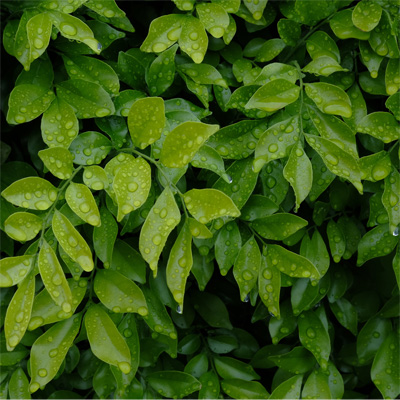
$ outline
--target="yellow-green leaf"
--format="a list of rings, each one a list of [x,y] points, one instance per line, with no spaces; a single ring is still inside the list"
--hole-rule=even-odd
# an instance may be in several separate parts
[[[43,162],[46,167],[53,175],[62,180],[70,178],[73,172],[73,156],[66,148],[62,147],[54,147],[39,151],[38,154],[40,158]]]
[[[5,231],[12,239],[17,240],[22,242],[30,240],[34,238],[40,231],[42,227],[42,218],[34,214],[26,212],[16,212],[8,217],[4,223],[4,227]]]
[[[32,267],[35,256],[31,255],[23,255],[21,256],[11,257],[7,257],[0,260],[0,287],[9,287],[18,284],[23,281]]]

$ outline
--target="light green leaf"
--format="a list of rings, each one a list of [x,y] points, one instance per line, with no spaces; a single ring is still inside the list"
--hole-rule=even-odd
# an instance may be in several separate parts
[[[40,7],[48,10],[52,10],[54,9],[64,13],[69,14],[73,12],[84,4],[87,0],[74,0],[73,4],[72,4],[67,0],[56,0],[58,1],[50,0],[42,0],[38,3]]]
[[[52,23],[49,16],[46,12],[37,15],[33,17],[27,22],[26,26],[26,30],[29,43],[30,47],[30,62],[40,57],[46,50],[49,44],[52,30]]]
[[[75,338],[79,331],[81,325],[82,313],[79,313],[68,319],[54,325],[49,329],[34,342],[31,351],[31,378],[29,390],[32,393],[36,392],[40,387],[43,387],[55,377],[61,366],[66,356],[69,349],[72,345]]]
[[[96,166],[89,166],[84,168],[83,179],[84,184],[93,190],[100,190],[107,189],[109,185],[108,177],[104,169],[99,166],[95,165]]]
[[[302,393],[302,398],[306,399],[319,398],[330,399],[331,397],[332,399],[328,380],[328,376],[322,371],[318,370],[313,370],[307,379],[304,385]]]
[[[51,183],[44,179],[37,177],[28,177],[16,181],[2,191],[1,195],[9,202],[20,207],[36,210],[47,210],[57,198],[57,190]]]
[[[332,257],[335,263],[340,262],[341,257],[345,254],[346,244],[344,236],[341,230],[337,224],[331,219],[328,223],[327,228],[327,234]]]
[[[326,56],[322,56],[312,61],[303,68],[302,71],[310,73],[327,77],[336,72],[343,71],[349,71],[344,68],[335,60],[330,57]]]
[[[99,305],[91,305],[87,311],[84,320],[90,347],[95,356],[101,360],[111,365],[117,366],[124,374],[128,374],[131,369],[131,356],[129,348],[124,338],[120,333],[112,320],[103,308]]]
[[[193,9],[194,5],[196,2],[196,0],[173,0],[176,6],[179,10],[186,11],[190,11]]]
[[[62,82],[57,85],[57,95],[71,106],[79,119],[85,119],[97,117],[104,117],[112,114],[115,112],[115,108],[110,96],[99,84],[80,79],[74,79],[72,80]]]
[[[135,101],[141,98],[145,98],[146,96],[144,92],[137,90],[128,89],[118,93],[120,94],[114,98],[114,103],[116,110],[115,114],[119,116],[127,117],[132,106]],[[111,130],[110,133],[107,132],[109,135],[113,133]],[[112,121],[110,118],[106,121]],[[115,121],[121,121],[120,119]],[[122,148],[123,143],[121,143]]]
[[[254,85],[255,84],[263,85],[273,80],[279,79],[283,79],[288,81],[294,84],[299,78],[297,69],[294,67],[286,64],[278,63],[270,63],[264,67],[254,81]]]
[[[111,142],[103,135],[97,132],[93,131],[90,131],[79,134],[70,145],[69,150],[73,156],[73,161],[75,164],[84,165],[100,164],[101,162],[107,155],[111,150],[112,146]]]
[[[260,297],[262,301],[268,309],[268,311],[274,315],[274,317],[280,318],[280,311],[279,302],[281,283],[281,275],[279,270],[272,264],[268,264],[266,256],[263,254],[261,258],[261,262],[259,271],[258,284],[258,290]]]
[[[171,190],[167,186],[159,197],[154,205],[151,209],[146,219],[140,232],[139,243],[139,249],[144,259],[149,265],[155,276],[157,273],[157,268],[158,260],[168,237],[172,230],[177,226],[180,221],[181,215]]]
[[[339,66],[340,60],[340,53],[338,47],[336,43],[326,32],[322,31],[317,31],[311,35],[311,37],[306,40],[306,47],[308,52],[313,60],[326,57],[334,60]]]
[[[68,39],[73,40],[84,43],[93,50],[96,54],[100,53],[102,47],[100,43],[94,38],[94,34],[87,24],[86,24],[78,18],[68,14],[62,13],[53,9],[52,11],[47,11],[53,25],[60,31],[61,35]]]
[[[293,214],[287,213],[277,213],[254,221],[249,224],[259,234],[264,238],[274,240],[283,240],[288,237],[292,235],[302,228],[308,225],[307,221]]]
[[[94,282],[94,289],[97,296],[104,305],[115,313],[137,313],[145,317],[148,313],[147,303],[141,290],[134,282],[117,271],[105,269],[97,271]]]
[[[166,274],[167,284],[175,300],[178,304],[182,312],[183,310],[183,304],[186,282],[193,264],[193,259],[191,245],[192,247],[192,235],[190,229],[189,224],[186,220],[170,252],[167,265]]]
[[[368,134],[384,142],[385,143],[389,143],[400,138],[400,127],[394,116],[388,112],[375,112],[365,116],[357,125],[357,131],[359,132]]]
[[[224,35],[225,31],[229,25],[229,17],[225,9],[218,4],[214,3],[198,3],[196,6],[196,11],[200,21],[204,27],[212,36],[216,38],[220,38]]]
[[[277,79],[267,83],[257,90],[247,103],[245,107],[247,109],[257,108],[269,112],[274,112],[296,101],[300,92],[300,87],[284,79]]]
[[[181,71],[192,79],[195,83],[206,85],[211,84],[227,88],[228,86],[226,82],[220,73],[216,68],[211,65],[204,63],[199,64],[191,63],[187,63],[178,65],[178,70]]]
[[[390,174],[392,164],[389,155],[386,151],[383,151],[367,156],[361,158],[359,163],[361,171],[361,178],[367,180],[374,182],[381,180],[385,178]]]
[[[14,52],[15,44],[15,39],[18,28],[20,21],[21,20],[15,19],[13,20],[9,20],[5,25],[3,33],[3,45],[6,52],[12,56],[15,56],[15,50]]]
[[[224,43],[227,45],[229,45],[233,39],[236,33],[237,29],[236,22],[234,18],[230,15],[229,16],[229,24],[227,28],[226,27],[225,32],[223,36]]]
[[[279,55],[286,46],[285,42],[281,39],[277,38],[273,39],[271,39],[266,41],[260,48],[257,53],[255,60],[255,61],[262,62],[268,62],[270,61]]]
[[[389,229],[390,233],[396,236],[396,232],[398,233],[398,227],[400,223],[400,214],[399,210],[400,206],[400,174],[396,168],[392,168],[390,175],[385,178],[384,185],[384,191],[382,197],[382,202],[389,216]]]
[[[179,125],[168,134],[164,142],[161,153],[160,160],[165,166],[172,168],[177,168],[182,167],[189,163],[193,158],[198,149],[205,143],[205,141],[219,129],[219,125],[210,125],[199,122],[192,122],[188,121]]]
[[[300,399],[301,387],[302,382],[303,378],[303,375],[296,375],[286,380],[276,387],[274,391],[270,395],[269,399]]]
[[[396,93],[400,88],[400,67],[399,60],[394,58],[391,58],[388,63],[386,69],[385,75],[385,79],[386,91],[388,95],[392,95]]]
[[[224,379],[221,383],[222,390],[232,398],[241,399],[265,399],[269,397],[269,394],[261,383],[257,382],[251,382],[241,379]]]
[[[192,218],[189,217],[188,220],[189,228],[192,235],[194,237],[198,239],[208,239],[213,237],[212,233],[207,227],[196,220]]]
[[[312,170],[312,165],[310,160],[304,151],[302,144],[298,141],[292,148],[287,162],[283,171],[283,174],[285,178],[291,185],[295,193],[296,201],[295,211],[297,211],[303,201],[308,195],[311,189],[313,177]]]
[[[353,38],[363,40],[367,40],[370,36],[370,32],[364,32],[356,27],[353,23],[352,18],[353,13],[351,9],[348,9],[337,12],[332,18],[329,23],[332,30],[336,36],[340,39],[344,39]]]
[[[256,284],[259,272],[261,261],[261,256],[260,249],[253,235],[241,248],[234,263],[233,271],[234,277],[240,289],[240,297],[242,301],[245,301],[246,297]]]
[[[374,79],[378,77],[378,72],[382,61],[384,57],[379,55],[375,52],[372,49],[368,42],[364,41],[360,41],[359,44],[360,54],[362,63],[365,65],[370,73],[370,76]]]
[[[64,64],[70,79],[81,79],[87,81],[93,82],[98,84],[109,93],[112,95],[117,95],[119,91],[119,80],[117,75],[113,69],[109,65],[102,61],[92,57],[83,56],[77,55],[78,56],[70,55],[63,55]]]
[[[29,382],[27,377],[24,371],[21,367],[14,370],[9,381],[9,397],[17,399],[21,398],[26,399],[31,399],[29,388]]]
[[[352,115],[352,111],[350,98],[348,96],[343,90],[336,86],[331,84],[321,82],[319,83],[313,83],[305,84],[306,93],[323,113],[339,115],[349,119]]]
[[[356,6],[353,10],[352,15],[352,21],[355,26],[364,32],[368,32],[373,30],[378,24],[381,18],[382,13],[382,9],[380,5],[372,1],[368,0],[361,0]]]
[[[225,276],[234,263],[242,244],[242,241],[239,229],[235,221],[231,221],[226,224],[220,229],[217,237],[215,243],[215,257],[219,267],[222,275]]]
[[[20,256],[2,258],[0,261],[0,287],[8,287],[16,285],[23,281],[33,266],[34,256],[30,255],[24,255]]]
[[[271,244],[267,246],[267,261],[268,265],[273,265],[277,267],[283,273],[292,277],[305,278],[318,279],[320,278],[320,274],[317,268],[308,260],[304,257],[285,249],[280,246]]]
[[[184,200],[187,208],[194,218],[200,222],[206,224],[214,219],[225,216],[238,217],[240,212],[231,199],[227,195],[220,191],[215,189],[192,189],[184,194]]]
[[[302,241],[300,250],[300,254],[312,262],[316,267],[319,271],[321,276],[324,276],[327,271],[328,271],[330,263],[329,254],[326,247],[325,243],[317,228],[315,230],[310,241],[307,233],[304,237]]]
[[[267,116],[269,112],[256,109],[250,109],[246,108],[246,104],[252,97],[259,88],[259,85],[253,84],[242,86],[235,90],[230,97],[228,102],[226,104],[227,109],[237,109],[246,116],[250,118],[263,118]]]
[[[91,9],[97,13],[107,18],[121,18],[125,16],[125,12],[120,9],[114,0],[85,0],[85,6]]]
[[[25,212],[16,212],[9,216],[4,222],[4,230],[8,236],[15,240],[23,242],[28,241],[36,237],[42,228],[43,222],[41,217],[31,213]]]
[[[400,120],[400,92],[398,92],[392,95],[387,99],[385,104],[387,108],[391,111],[397,120]]]
[[[146,97],[148,98],[139,99],[135,101],[130,110],[128,116],[128,127],[134,145],[142,149],[153,143],[161,137],[161,133],[165,124],[165,112],[163,99],[159,97]]]
[[[187,373],[179,371],[157,371],[159,372],[154,372],[148,375],[146,379],[154,390],[158,393],[166,397],[171,398],[182,398],[187,396],[201,388],[201,384],[196,378],[192,376]]]
[[[363,189],[360,179],[361,173],[358,163],[358,160],[340,148],[330,140],[317,136],[305,134],[306,139],[309,145],[320,155],[328,169],[335,174],[350,181],[355,187],[362,195]]]
[[[73,157],[71,153],[65,148],[61,147],[54,147],[39,151],[38,154],[40,158],[43,162],[46,167],[52,174],[58,178],[63,180],[68,179],[72,176],[73,170]]]
[[[66,217],[58,211],[55,211],[52,221],[52,229],[60,245],[70,258],[81,266],[84,271],[90,272],[94,266],[91,252],[87,243]]]
[[[118,62],[117,67],[118,73],[120,80],[133,88],[141,90],[145,90],[145,66],[141,62],[141,60],[136,58],[134,55],[127,52],[125,53],[121,51],[118,55]],[[142,53],[144,57],[147,54]]]
[[[251,365],[245,363],[237,359],[230,357],[214,357],[214,363],[216,370],[221,377],[225,379],[242,379],[246,381],[250,381],[254,379],[260,379],[259,375],[255,372]]]
[[[26,27],[29,20],[37,14],[37,10],[25,10],[20,19],[17,31],[16,32],[14,42],[14,48],[13,52],[17,59],[23,66],[25,71],[29,71],[30,67],[30,64],[32,60],[31,55],[31,48],[28,37],[27,29]]]
[[[208,46],[208,38],[204,27],[202,23],[196,18],[190,15],[185,15],[182,21],[182,30],[181,34],[179,38],[179,45],[182,50],[189,55],[196,64],[202,63]]]
[[[35,291],[35,275],[32,271],[19,285],[7,307],[4,323],[4,330],[6,341],[7,351],[13,351],[14,349],[22,339],[28,326],[31,314]]]
[[[400,370],[399,360],[397,356],[399,352],[399,336],[397,332],[393,331],[387,337],[379,349],[374,359],[371,370],[371,379],[382,394],[384,398],[396,398],[400,392],[400,384],[397,378],[399,376]]]
[[[362,119],[367,115],[367,107],[361,91],[358,85],[355,83],[347,92],[351,100],[352,115],[349,119],[345,118],[346,123],[351,127],[354,132],[357,126]]]

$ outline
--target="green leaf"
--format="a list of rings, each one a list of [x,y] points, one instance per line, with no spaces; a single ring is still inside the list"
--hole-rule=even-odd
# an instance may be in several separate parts
[[[352,18],[353,13],[351,9],[348,9],[337,12],[332,18],[329,23],[332,30],[336,36],[340,39],[344,39],[353,38],[363,40],[367,40],[370,36],[370,32],[364,32],[356,27],[353,23]]]
[[[198,3],[196,6],[196,11],[200,21],[203,25],[206,30],[215,38],[221,38],[224,34],[229,24],[229,17],[225,9],[218,4],[214,3],[202,4],[204,3]]]
[[[179,209],[175,201],[172,191],[167,186],[159,197],[154,205],[151,209],[141,230],[139,240],[139,249],[144,259],[149,265],[155,276],[157,273],[158,260],[168,237],[171,232],[178,224],[181,218]]]
[[[387,112],[375,112],[365,116],[357,125],[357,131],[363,133],[370,135],[384,142],[385,143],[389,143],[400,138],[400,128],[395,118],[391,113]]]
[[[201,388],[201,384],[197,379],[190,375],[184,372],[176,371],[161,371],[157,372],[154,372],[146,377],[147,380],[153,389],[158,393],[165,397],[172,398],[182,398],[187,396]]]
[[[380,66],[383,60],[383,56],[381,56],[374,52],[368,42],[360,41],[359,44],[360,54],[362,63],[365,65],[370,73],[371,78],[377,79]]]
[[[189,55],[196,64],[202,63],[208,46],[208,38],[203,24],[196,18],[190,15],[185,15],[182,19],[182,31],[179,37],[179,45],[182,50]]]
[[[216,68],[211,65],[204,63],[199,64],[189,63],[185,63],[178,66],[178,70],[191,78],[195,83],[206,85],[211,84],[223,87],[224,88],[228,88],[227,84],[220,73]]]
[[[63,180],[68,179],[72,176],[73,170],[73,158],[71,153],[66,149],[62,147],[54,147],[39,151],[38,154],[40,158],[43,162],[46,167],[52,174],[58,178]]]
[[[227,195],[220,191],[215,189],[192,189],[184,194],[184,200],[187,208],[193,217],[201,223],[206,224],[212,220],[217,218],[227,216],[236,217],[240,216],[240,212],[231,199]]]
[[[292,235],[303,227],[307,226],[308,222],[305,220],[295,215],[288,213],[278,213],[254,221],[249,224],[259,234],[264,238],[274,240],[282,240]]]
[[[2,41],[3,41],[3,45],[6,52],[12,56],[15,56],[15,50],[14,52],[15,44],[15,38],[18,28],[20,21],[16,19],[12,20],[10,20],[5,24]]]
[[[184,369],[184,372],[189,374],[196,378],[197,379],[205,373],[207,372],[209,362],[207,357],[204,353],[200,353],[192,358],[191,359],[186,365]]]
[[[94,284],[94,289],[97,296],[104,305],[115,313],[138,313],[142,316],[146,316],[148,312],[146,301],[142,292],[138,286],[132,281],[117,271],[109,270],[98,270],[95,277]]]
[[[83,179],[84,184],[92,190],[100,190],[107,189],[109,185],[108,177],[104,169],[99,166],[89,166],[84,168]]]
[[[44,179],[37,177],[28,177],[16,181],[6,188],[1,194],[8,202],[21,207],[36,210],[47,210],[57,198],[57,190],[51,183]]]
[[[342,67],[337,61],[330,57],[326,56],[322,56],[312,61],[303,68],[302,71],[313,74],[322,76],[327,77],[331,75],[336,72],[343,71],[349,71]]]
[[[308,143],[322,158],[326,166],[332,173],[348,180],[353,184],[358,191],[362,194],[363,190],[362,184],[360,180],[361,176],[361,172],[358,164],[358,160],[343,150],[330,140],[317,136],[305,134],[306,139]]]
[[[260,48],[257,53],[255,60],[255,61],[262,62],[268,62],[270,61],[279,55],[286,46],[285,42],[281,39],[277,38],[273,39],[271,39],[266,41]],[[285,90],[287,89],[282,89]]]
[[[90,131],[79,134],[70,145],[69,150],[73,156],[73,161],[75,164],[84,165],[100,164],[102,160],[106,158],[107,154],[111,151],[112,146],[110,141],[103,135],[97,132],[93,131]]]
[[[304,237],[302,241],[300,250],[300,254],[305,257],[313,263],[319,271],[322,277],[328,271],[330,262],[329,255],[324,241],[321,235],[316,228],[310,241],[307,233]]]
[[[295,211],[297,211],[303,201],[308,195],[311,189],[313,177],[312,170],[312,165],[310,160],[306,154],[301,143],[297,142],[292,148],[287,162],[283,171],[284,178],[292,185],[296,198],[296,202]]]
[[[58,211],[55,211],[52,221],[52,227],[54,234],[60,245],[70,258],[81,266],[84,271],[90,272],[94,266],[91,252],[88,245],[84,239],[65,216]]]
[[[378,24],[381,18],[382,13],[382,9],[380,5],[369,0],[362,0],[357,4],[352,13],[352,21],[355,26],[364,32],[368,32],[373,30]]]
[[[400,102],[400,92],[398,92],[392,95],[387,99],[385,104],[387,108],[391,111],[398,121],[399,119],[400,121],[400,106],[399,108]]]
[[[242,379],[246,381],[250,381],[254,379],[259,379],[259,376],[250,365],[243,362],[234,358],[228,357],[214,357],[214,363],[217,373],[224,379]]]
[[[305,258],[282,247],[277,245],[267,245],[267,264],[276,266],[283,273],[292,277],[305,278],[318,279],[320,278],[320,274],[317,268],[310,261]]]
[[[141,98],[145,98],[146,97],[145,93],[138,90],[133,90],[129,89],[120,92],[118,96],[115,96],[114,103],[116,110],[115,114],[119,116],[127,117],[132,106],[135,101]],[[115,119],[115,122],[119,125],[125,126],[121,121],[121,119]],[[111,135],[116,136],[112,129],[110,132],[106,132],[112,137]],[[113,122],[113,119],[107,119],[107,122]],[[118,147],[122,147],[123,143],[122,144]]]
[[[375,357],[371,370],[371,378],[377,388],[385,398],[394,398],[398,396],[400,392],[400,385],[397,378],[400,371],[399,361],[397,355],[399,351],[399,338],[397,332],[392,332],[387,337],[379,349]]]
[[[124,374],[128,374],[131,369],[131,356],[129,348],[124,338],[118,330],[113,321],[100,305],[91,305],[86,312],[84,320],[90,347],[95,356],[101,360],[111,365],[117,366]]]
[[[278,206],[271,200],[267,197],[260,195],[254,194],[256,195],[251,195],[249,199],[246,203],[241,210],[241,215],[240,219],[247,221],[252,221],[274,214],[278,210]]]
[[[299,338],[303,346],[313,354],[323,370],[327,369],[329,359],[331,351],[330,339],[328,333],[320,319],[313,311],[302,312],[298,320],[299,332]]]
[[[72,309],[72,294],[69,286],[61,266],[55,253],[49,244],[45,240],[41,247],[38,258],[38,265],[40,274],[45,287],[56,305],[60,306],[65,313],[69,313]]]
[[[261,261],[261,256],[260,249],[253,235],[241,248],[234,263],[233,272],[234,277],[239,287],[241,300],[245,301],[246,297],[256,284],[259,272]]]
[[[264,67],[254,81],[254,84],[264,85],[269,82],[278,79],[283,79],[295,84],[299,77],[297,69],[294,67],[286,64],[280,63],[270,63]]]
[[[301,387],[302,382],[303,378],[303,375],[296,375],[283,382],[278,386],[275,389],[270,395],[269,399],[300,399]]]
[[[68,319],[54,325],[36,340],[32,347],[30,360],[31,370],[31,380],[29,389],[31,393],[35,392],[41,387],[43,387],[55,377],[69,349],[72,345],[75,338],[79,331],[81,325],[82,313],[79,313]]]
[[[20,256],[2,258],[0,261],[0,287],[8,287],[16,285],[23,281],[33,266],[34,256],[30,255],[24,255]]]
[[[265,399],[269,397],[269,394],[264,387],[258,382],[251,382],[241,379],[224,379],[221,383],[222,390],[232,398],[241,399]]]
[[[59,83],[57,86],[57,95],[71,106],[79,119],[85,119],[97,117],[102,117],[111,115],[115,112],[115,108],[110,96],[99,84],[80,79],[74,79]]]
[[[219,267],[220,271],[223,276],[227,274],[227,273],[234,263],[242,244],[242,240],[241,238],[239,229],[235,221],[231,221],[226,224],[220,229],[217,237],[215,243],[215,257]]]
[[[328,57],[334,60],[339,64],[341,59],[340,54],[338,47],[336,43],[326,32],[322,31],[317,31],[310,36],[306,41],[306,47],[309,54],[312,59],[316,60],[322,57]]]
[[[35,275],[31,272],[19,285],[7,307],[4,323],[4,331],[6,339],[7,351],[13,351],[22,339],[28,326],[31,314],[35,291]]]
[[[125,12],[120,9],[117,5],[114,0],[87,0],[85,2],[85,6],[91,9],[97,13],[107,18],[121,18],[125,16]]]
[[[29,388],[29,382],[27,377],[25,373],[21,367],[18,367],[13,373],[10,379],[9,384],[9,394],[10,398],[16,398],[31,399]]]
[[[268,311],[274,315],[274,317],[280,318],[280,313],[279,302],[281,283],[281,275],[279,270],[272,264],[268,264],[266,256],[263,254],[261,258],[258,280],[258,290],[260,297],[262,301],[268,309]],[[273,340],[274,343],[274,337]]]
[[[166,167],[175,168],[183,167],[191,161],[198,150],[205,142],[205,141],[219,129],[219,125],[210,125],[199,122],[192,122],[188,121],[179,125],[168,134],[164,142],[161,153],[160,160]]]
[[[293,47],[295,47],[301,35],[301,28],[300,24],[295,21],[290,19],[285,19],[283,18],[278,21],[277,26],[278,31],[279,35],[286,45]]]
[[[199,399],[209,399],[215,397],[216,399],[219,395],[220,390],[220,386],[219,379],[217,375],[214,371],[210,370],[201,376],[199,380],[202,386],[199,392]]]
[[[280,308],[280,312],[276,314],[270,319],[268,327],[272,340],[273,345],[277,345],[280,340],[294,332],[297,326],[297,319],[293,314],[291,305],[290,301],[286,301],[281,304]],[[276,269],[277,274],[272,275],[271,279],[275,277],[275,283],[278,280],[276,277],[280,272]],[[261,300],[263,297],[260,292]],[[271,291],[272,295],[274,294],[274,291]],[[270,270],[274,270],[271,267]],[[280,274],[279,276],[279,280],[280,282]]]
[[[149,98],[137,99],[130,109],[128,116],[128,127],[134,145],[142,149],[153,143],[161,137],[161,133],[165,124],[164,102],[162,98],[156,97],[147,97]]]
[[[273,125],[264,132],[259,141],[255,150],[255,157],[253,165],[255,173],[256,172],[260,171],[263,166],[271,161],[288,156],[290,148],[299,139],[298,134],[300,130],[298,117],[293,117]]]
[[[319,288],[317,284],[309,279],[305,278],[299,278],[293,283],[291,291],[291,303],[294,315],[296,316],[305,310],[309,310],[314,303],[318,296]],[[302,243],[303,245],[304,239]]]
[[[342,116],[349,119],[352,115],[351,101],[347,94],[343,90],[336,86],[331,84],[321,82],[319,83],[313,83],[305,84],[306,93],[316,105],[321,112],[328,114],[333,114]]]
[[[22,242],[31,240],[31,239],[35,238],[42,228],[43,223],[42,218],[34,214],[25,212],[16,212],[9,216],[4,222],[4,230],[8,236],[15,240],[22,241]]]
[[[120,80],[132,87],[136,89],[144,90],[145,86],[145,68],[141,61],[129,53],[125,53],[121,51],[118,55],[118,62],[117,67],[118,73]]]
[[[357,335],[357,312],[355,308],[347,299],[343,297],[330,304],[331,309],[337,319],[345,328],[349,330],[355,335]]]
[[[53,9],[52,11],[47,11],[52,23],[59,31],[61,35],[68,39],[73,40],[84,43],[92,50],[97,54],[99,54],[101,50],[102,46],[94,37],[92,30],[83,22],[78,18],[68,14],[62,13]]]
[[[329,386],[328,377],[323,371],[313,370],[307,379],[304,385],[302,393],[302,397],[306,399],[317,398],[321,397],[326,399],[331,398],[331,394]]]
[[[245,107],[247,109],[251,109],[255,108],[269,112],[274,112],[292,103],[298,99],[300,91],[300,87],[284,79],[276,79],[267,83],[257,90],[247,103]]]
[[[385,79],[386,91],[388,95],[392,95],[396,93],[400,88],[400,75],[399,70],[400,66],[399,64],[399,60],[397,59],[391,58],[388,63],[385,74]]]
[[[341,258],[345,254],[346,245],[345,238],[340,228],[336,223],[336,222],[331,219],[328,223],[327,228],[327,233],[331,254],[334,261],[336,263],[340,262]]]
[[[362,119],[367,115],[367,107],[361,91],[358,85],[355,83],[347,92],[350,98],[351,102],[352,111],[352,115],[349,119],[345,119],[346,123],[351,127],[354,132],[357,126]]]
[[[384,191],[382,197],[382,203],[388,213],[389,219],[389,232],[395,236],[399,235],[398,234],[398,227],[400,223],[400,212],[399,214],[400,201],[399,197],[400,191],[400,174],[396,168],[392,168],[391,174],[385,178],[384,185]]]
[[[302,346],[297,346],[299,347],[294,347],[291,351],[274,355],[267,357],[274,363],[282,370],[290,372],[294,374],[301,374],[309,371],[314,369],[316,363],[315,359],[311,353]]]
[[[223,354],[228,353],[237,348],[238,348],[238,344],[237,340],[233,337],[229,335],[216,335],[218,336],[209,337],[207,338],[207,342],[211,350],[215,353],[219,354]]]
[[[30,47],[30,62],[40,57],[46,50],[49,44],[52,30],[52,21],[47,13],[41,13],[29,19],[26,25],[26,30],[29,43]]]
[[[135,159],[127,162],[120,167],[115,175],[113,182],[113,187],[116,196],[118,207],[118,213],[117,220],[121,221],[124,216],[139,208],[144,204],[148,197],[151,185],[151,169],[149,164],[143,158],[139,157]]]
[[[79,79],[99,84],[102,88],[112,95],[117,95],[119,91],[119,82],[118,77],[114,70],[109,65],[104,62],[92,57],[82,56],[64,55],[63,59],[65,67],[70,79]]]
[[[182,312],[183,309],[183,303],[185,292],[186,282],[193,264],[193,259],[191,245],[192,247],[192,235],[190,229],[189,224],[186,220],[170,252],[168,260],[166,274],[167,280],[167,284],[175,300],[178,304]]]
[[[344,259],[348,259],[356,252],[359,242],[361,238],[361,232],[356,224],[355,220],[348,217],[343,216],[338,219],[337,223],[344,236],[346,244],[346,248],[345,252],[343,256]]]
[[[23,13],[19,22],[18,28],[15,35],[14,42],[14,47],[13,52],[18,60],[23,66],[25,71],[29,71],[30,67],[30,64],[32,60],[31,55],[31,48],[28,37],[27,28],[27,23],[32,17],[36,15],[36,11],[27,10],[23,12]]]

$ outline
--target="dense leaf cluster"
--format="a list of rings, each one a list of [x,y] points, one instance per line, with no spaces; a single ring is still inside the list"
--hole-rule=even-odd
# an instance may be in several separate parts
[[[237,399],[396,398],[400,393],[399,322],[400,250],[399,241],[400,208],[399,139],[400,101],[399,0],[296,0],[292,1],[234,0],[148,2],[103,0],[23,0],[1,2],[2,40],[1,244],[0,279],[1,308],[0,398],[233,398]]]

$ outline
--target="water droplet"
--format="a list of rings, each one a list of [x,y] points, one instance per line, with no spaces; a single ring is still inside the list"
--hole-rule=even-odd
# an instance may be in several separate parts
[[[312,339],[316,337],[316,334],[314,329],[310,327],[311,328],[307,328],[306,333],[308,337]]]
[[[62,32],[67,35],[70,36],[72,36],[76,35],[77,31],[77,30],[75,27],[75,26],[65,23],[62,23],[60,26]]]
[[[127,362],[121,362],[117,364],[119,365],[118,366],[121,371],[125,374],[128,374],[131,370],[131,365]]]
[[[38,373],[40,377],[46,377],[48,373],[46,369],[42,368],[43,369],[39,369]]]

